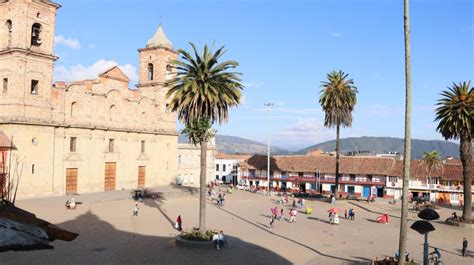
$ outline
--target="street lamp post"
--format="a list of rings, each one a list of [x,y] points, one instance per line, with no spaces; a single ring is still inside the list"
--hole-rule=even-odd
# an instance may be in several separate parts
[[[267,103],[264,103],[264,105],[267,109],[267,138],[268,142],[267,151],[267,195],[270,195],[270,110],[273,105],[273,103],[269,103],[271,102]]]
[[[321,193],[321,191],[319,187],[320,187],[320,171],[318,167],[317,172],[317,178],[318,176],[317,183],[317,189],[318,193]]]

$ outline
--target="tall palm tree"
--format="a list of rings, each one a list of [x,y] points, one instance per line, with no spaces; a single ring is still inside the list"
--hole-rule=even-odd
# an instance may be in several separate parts
[[[463,168],[463,177],[464,187],[463,194],[464,198],[463,215],[463,220],[469,222],[472,217],[472,196],[471,192],[472,176],[472,139],[474,135],[474,87],[470,86],[470,81],[457,84],[453,83],[453,87],[448,87],[448,90],[441,93],[442,98],[438,100],[435,121],[439,121],[437,129],[446,140],[451,139],[460,139],[460,155]]]
[[[340,70],[330,72],[326,77],[328,81],[322,81],[321,88],[322,86],[321,95],[319,101],[325,113],[325,117],[324,126],[328,128],[332,128],[336,127],[336,164],[335,187],[335,197],[338,198],[339,184],[339,164],[340,142],[340,126],[349,127],[352,125],[352,112],[354,109],[357,102],[356,95],[358,93],[357,88],[354,84],[353,80],[348,78],[349,75]]]
[[[430,152],[425,152],[423,153],[422,162],[421,160],[422,165],[426,170],[427,174],[426,179],[426,184],[428,185],[429,180],[432,176],[433,170],[434,170],[438,169],[441,165],[442,163],[440,159],[439,158],[439,153],[434,150]]]
[[[203,232],[206,228],[205,218],[206,204],[206,162],[207,144],[209,140],[213,135],[211,128],[212,124],[217,121],[220,125],[228,120],[228,108],[237,106],[240,102],[241,92],[243,88],[240,77],[241,73],[231,71],[239,65],[236,61],[226,61],[219,63],[218,61],[226,51],[223,46],[214,52],[205,45],[202,54],[199,54],[194,44],[190,43],[193,50],[193,54],[181,49],[177,50],[182,58],[172,62],[173,67],[176,69],[176,76],[165,83],[165,87],[169,89],[166,95],[170,100],[169,109],[177,112],[179,120],[185,124],[186,128],[184,131],[188,136],[191,143],[200,145],[201,149],[200,189],[199,228]]]
[[[411,73],[410,50],[410,38],[409,15],[409,0],[404,0],[404,35],[405,57],[405,88],[406,92],[405,103],[405,132],[404,155],[403,180],[402,189],[402,202],[401,217],[399,241],[399,264],[404,264],[404,254],[406,250],[408,219],[408,201],[409,183],[410,171],[411,149]]]

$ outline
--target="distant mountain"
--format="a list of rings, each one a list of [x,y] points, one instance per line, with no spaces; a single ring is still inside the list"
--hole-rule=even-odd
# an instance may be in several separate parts
[[[404,144],[404,139],[387,137],[357,137],[353,138],[347,138],[341,139],[341,149],[342,153],[349,151],[367,151],[372,154],[380,153],[397,152],[403,154]],[[424,152],[429,152],[435,150],[439,153],[441,157],[452,156],[459,159],[459,146],[458,144],[446,141],[434,140],[425,140],[411,139],[411,145],[412,151],[411,153],[412,159],[421,159]],[[327,151],[335,151],[335,140],[332,140],[314,145],[295,152],[295,154],[306,154],[309,150],[320,149]]]
[[[259,142],[238,137],[233,136],[221,135],[216,135],[216,146],[218,151],[223,153],[232,154],[267,154],[267,145]],[[289,151],[279,148],[271,146],[271,154],[285,154],[289,153]],[[185,135],[180,134],[178,139],[180,143],[186,143],[189,141]]]

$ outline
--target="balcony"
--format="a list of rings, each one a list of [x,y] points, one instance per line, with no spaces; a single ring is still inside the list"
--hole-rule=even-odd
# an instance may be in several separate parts
[[[414,190],[419,190],[434,191],[438,191],[457,192],[463,192],[463,187],[461,186],[448,186],[436,184],[427,184],[429,185],[423,184],[410,184],[409,187],[409,189]]]

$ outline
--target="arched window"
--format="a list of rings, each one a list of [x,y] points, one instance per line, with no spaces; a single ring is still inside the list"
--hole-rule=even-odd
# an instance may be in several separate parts
[[[78,106],[77,102],[73,102],[71,105],[70,113],[71,117],[76,117],[77,115],[77,106],[78,108],[77,104]]]
[[[153,64],[149,63],[148,66],[148,74],[147,76],[148,80],[153,80],[153,76],[154,68]]]
[[[32,27],[31,38],[31,45],[38,46],[42,44],[42,41],[40,37],[42,26],[41,28],[41,24],[37,23],[34,23]]]
[[[110,120],[112,120],[116,113],[117,109],[118,108],[114,105],[111,105],[109,109],[109,114]]]
[[[11,20],[7,20],[5,24],[7,31],[8,46],[12,45],[11,44],[12,30],[12,22]]]
[[[172,67],[171,65],[167,65],[166,68],[165,79],[167,80],[171,79],[172,75]]]

